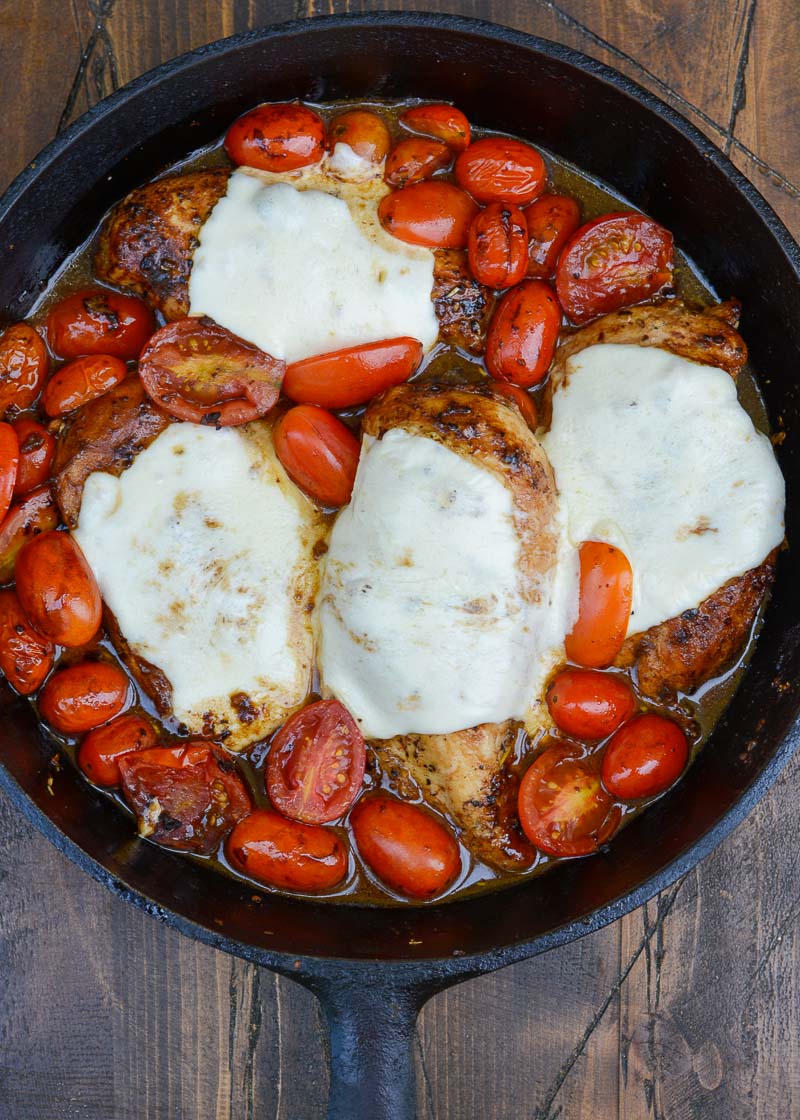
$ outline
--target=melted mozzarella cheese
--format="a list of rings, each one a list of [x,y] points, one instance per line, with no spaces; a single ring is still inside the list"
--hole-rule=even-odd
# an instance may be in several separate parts
[[[173,715],[194,733],[228,735],[226,745],[236,750],[268,734],[309,692],[313,659],[313,635],[308,612],[317,584],[311,555],[317,517],[287,478],[274,455],[268,426],[258,422],[241,429],[226,428],[219,431],[192,424],[171,424],[119,478],[98,471],[85,484],[76,538],[96,576],[103,597],[135,655],[160,668],[171,685]]]
[[[190,276],[190,314],[208,316],[271,355],[290,362],[353,345],[410,335],[428,348],[437,340],[438,324],[431,299],[434,257],[430,250],[405,244],[385,233],[377,220],[377,203],[389,188],[379,179],[361,182],[344,181],[317,166],[292,175],[278,176],[241,169],[231,174],[226,195],[219,201],[201,230]],[[342,172],[342,162],[353,171],[345,153],[339,159],[337,146],[335,171]]]
[[[568,360],[565,382],[554,392],[551,430],[543,440],[567,512],[570,537],[575,545],[584,540],[605,540],[626,552],[633,570],[633,605],[628,634],[641,632],[696,606],[729,580],[758,565],[783,540],[784,483],[768,438],[757,432],[737,398],[735,382],[723,370],[689,361],[664,350],[630,345],[602,344],[587,348]]]

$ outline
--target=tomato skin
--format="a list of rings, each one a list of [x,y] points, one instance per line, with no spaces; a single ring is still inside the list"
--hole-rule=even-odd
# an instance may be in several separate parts
[[[580,564],[580,581],[578,618],[572,630],[565,640],[565,649],[568,659],[585,668],[605,668],[611,664],[624,643],[631,610],[633,577],[630,563],[622,551],[604,542],[587,541],[582,543],[579,550]]]
[[[22,496],[48,480],[57,442],[52,434],[40,424],[24,416],[13,424],[19,445],[19,458],[14,489],[14,497]]]
[[[457,842],[449,830],[422,807],[398,799],[385,792],[379,792],[360,799],[351,813],[350,820],[358,850],[363,860],[378,877],[397,893],[419,899],[429,899],[443,892],[457,877],[462,866]]]
[[[58,644],[68,647],[83,646],[95,636],[101,624],[102,602],[96,580],[80,548],[67,532],[49,531],[34,537],[25,544],[18,555],[15,569],[17,592],[21,603],[35,629]]]
[[[318,162],[322,157],[326,146],[325,126],[321,118],[304,105],[295,102],[266,104],[257,107],[244,114],[229,128],[224,143],[226,151],[234,163],[273,172],[292,171]]]
[[[575,669],[569,668],[558,674],[547,689],[547,703],[550,714],[558,728],[570,736],[585,740],[602,739],[610,735],[635,713],[636,701],[632,688],[623,677],[590,669]]]
[[[54,529],[59,520],[59,514],[49,486],[43,485],[31,491],[12,507],[0,525],[0,583],[6,583],[13,579],[17,557],[24,544],[39,534]]]
[[[47,336],[51,347],[58,356],[68,359],[89,355],[108,355],[118,359],[129,360],[137,358],[147,340],[157,327],[153,313],[144,301],[136,297],[101,288],[89,288],[80,291],[60,301],[51,308],[46,319]]]
[[[435,103],[416,106],[402,113],[399,120],[409,128],[424,135],[434,137],[444,142],[454,151],[462,151],[468,147],[471,137],[471,131],[468,119],[462,112],[453,106],[445,103]]]
[[[285,394],[291,399],[300,403],[317,405],[330,409],[341,409],[364,403],[387,388],[406,381],[421,363],[423,352],[422,344],[410,337],[402,337],[348,348],[295,362],[287,367],[282,387]]]
[[[18,471],[19,457],[19,443],[16,430],[10,424],[0,422],[0,520],[6,516],[14,493]]]
[[[31,326],[25,323],[17,323],[7,328],[0,337],[0,414],[12,406],[20,410],[28,408],[37,398],[48,372],[49,362],[46,345],[39,333]]]
[[[428,178],[436,171],[448,167],[452,158],[451,151],[446,144],[438,140],[419,137],[411,137],[400,141],[387,156],[384,173],[384,180],[390,185],[396,188],[401,188]]]
[[[48,381],[42,394],[41,403],[46,414],[51,417],[61,416],[100,396],[123,380],[127,373],[127,367],[121,359],[108,355],[89,355],[69,362],[56,371]]]
[[[463,191],[451,183],[441,180],[426,180],[392,192],[382,199],[378,207],[378,215],[382,225],[389,234],[402,241],[431,248],[464,248],[467,244],[470,226],[478,211],[476,203]]]
[[[351,110],[336,116],[331,123],[329,132],[331,149],[338,143],[345,143],[360,157],[378,165],[386,158],[391,143],[389,131],[384,121],[376,114],[367,110]]]
[[[645,713],[634,718],[617,731],[606,748],[602,765],[602,779],[607,790],[614,796],[626,801],[656,796],[670,787],[682,774],[688,759],[688,743],[682,729],[670,719],[651,713]]]
[[[499,201],[525,206],[542,192],[546,179],[546,169],[543,159],[535,149],[521,141],[503,137],[487,137],[476,141],[460,154],[455,163],[455,177],[460,186],[481,204]]]
[[[35,632],[28,621],[14,590],[0,590],[0,669],[15,689],[23,695],[29,695],[40,687],[53,665],[55,651],[53,643]]]
[[[86,661],[55,672],[47,681],[39,696],[39,707],[42,717],[60,732],[67,734],[79,734],[95,728],[119,715],[130,701],[131,695],[130,681],[124,671],[114,664]]]
[[[498,381],[493,384],[493,390],[513,402],[521,413],[528,426],[532,431],[536,431],[539,422],[537,405],[533,398],[523,389],[508,382]]]
[[[525,280],[505,294],[496,308],[487,332],[485,360],[488,371],[496,381],[508,381],[525,388],[536,384],[544,378],[549,368],[557,344],[561,321],[561,313],[554,292],[547,284],[539,280]]]
[[[143,716],[133,713],[119,716],[103,726],[91,730],[80,743],[77,759],[81,770],[95,784],[107,788],[117,787],[120,782],[119,757],[130,752],[152,748],[158,742],[154,726]]]
[[[576,200],[568,196],[552,194],[545,194],[536,199],[525,211],[529,237],[527,275],[532,278],[548,279],[554,273],[559,255],[563,247],[580,225],[581,214],[579,205]]]
[[[256,809],[233,829],[226,843],[226,854],[232,865],[246,875],[272,887],[307,892],[329,890],[338,885],[346,875],[348,862],[346,849],[335,832],[317,825],[312,825],[290,820],[271,810]]]
[[[481,283],[495,289],[508,288],[517,284],[525,277],[528,260],[527,254],[528,238],[527,227],[523,211],[514,205],[502,202],[493,202],[478,214],[470,227],[468,243],[469,264],[474,277]]]
[[[273,440],[277,456],[292,481],[312,499],[324,506],[337,508],[347,503],[351,495],[360,453],[359,442],[345,425],[330,413],[314,405],[297,405],[282,416],[273,428]]]
[[[573,323],[582,324],[598,316],[651,297],[672,282],[673,256],[673,239],[671,233],[646,216],[632,212],[614,212],[594,219],[577,230],[562,249],[556,271],[556,288],[564,311]]]

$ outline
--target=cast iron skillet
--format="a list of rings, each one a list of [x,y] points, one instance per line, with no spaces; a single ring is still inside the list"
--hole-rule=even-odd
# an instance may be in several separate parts
[[[800,251],[760,195],[705,138],[664,104],[609,68],[558,45],[481,22],[436,15],[384,13],[293,22],[215,43],[152,71],[88,112],[21,174],[0,204],[0,305],[7,320],[23,317],[55,267],[87,236],[110,204],[187,153],[217,138],[240,112],[265,99],[417,96],[455,101],[476,124],[503,129],[542,144],[607,182],[672,230],[722,295],[735,294],[744,302],[743,330],[773,418],[781,416],[788,433],[778,452],[790,495],[786,534],[793,540],[798,508],[791,498],[800,486],[800,402],[796,379],[800,341]],[[411,1036],[417,1011],[430,995],[450,984],[565,943],[623,915],[686,872],[742,819],[777,776],[800,739],[800,586],[782,555],[772,602],[750,667],[734,700],[696,764],[676,788],[621,833],[605,854],[573,862],[522,886],[469,901],[411,909],[375,909],[322,906],[273,895],[254,903],[252,889],[132,836],[131,822],[68,767],[54,773],[30,706],[6,692],[0,697],[1,783],[13,802],[60,850],[113,891],[190,936],[295,978],[322,998],[331,1028],[331,1117],[342,1120],[412,1117],[415,1097]]]

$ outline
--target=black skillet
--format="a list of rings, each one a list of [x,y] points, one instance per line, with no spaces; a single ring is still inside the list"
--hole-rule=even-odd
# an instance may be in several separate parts
[[[551,149],[607,183],[669,228],[722,295],[735,294],[744,302],[743,329],[773,420],[780,416],[788,434],[778,451],[790,495],[787,534],[793,539],[797,506],[791,499],[800,484],[800,401],[796,379],[800,349],[800,251],[760,195],[706,139],[664,104],[609,68],[563,47],[485,23],[438,15],[385,13],[294,22],[224,40],[161,66],[90,110],[20,175],[0,204],[0,305],[7,320],[23,317],[57,265],[90,233],[108,206],[182,157],[219,136],[239,113],[262,100],[416,96],[455,101],[476,124],[509,131]],[[465,902],[420,908],[374,909],[317,905],[277,896],[255,903],[252,889],[144,841],[131,840],[131,822],[68,767],[54,773],[31,708],[7,692],[0,696],[1,782],[8,796],[53,844],[110,889],[188,935],[294,978],[322,998],[331,1030],[331,1117],[341,1120],[413,1117],[415,1093],[411,1038],[418,1009],[438,989],[575,939],[637,907],[695,865],[744,817],[777,776],[800,739],[800,582],[792,577],[790,556],[783,556],[763,631],[741,686],[707,746],[679,786],[631,824],[601,856],[575,861],[519,887]]]

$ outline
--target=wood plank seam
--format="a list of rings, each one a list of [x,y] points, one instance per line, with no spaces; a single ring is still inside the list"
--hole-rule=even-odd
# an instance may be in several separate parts
[[[75,74],[57,128],[58,134],[70,123],[70,119],[93,56],[98,45],[102,48],[103,56],[108,63],[113,91],[119,87],[119,69],[112,41],[108,29],[108,21],[112,14],[116,0],[88,0],[88,6],[94,18],[94,28],[81,54]],[[98,84],[96,80],[97,96],[96,100],[100,100],[102,88],[97,88]],[[87,97],[92,101],[87,87]]]
[[[740,112],[744,105],[746,92],[746,75],[750,54],[751,34],[758,0],[750,0],[743,26],[742,41],[737,66],[729,119],[724,148],[725,155],[730,154],[733,142],[736,125]]]

